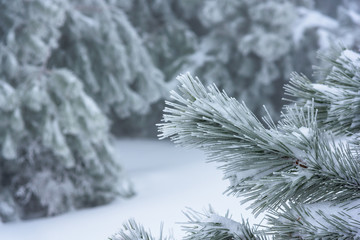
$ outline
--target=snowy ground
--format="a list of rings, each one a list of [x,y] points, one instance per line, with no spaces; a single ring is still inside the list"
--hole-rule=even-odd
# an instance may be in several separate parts
[[[160,224],[163,220],[165,233],[172,229],[173,234],[179,239],[183,234],[181,230],[181,225],[176,222],[186,222],[185,218],[181,211],[189,207],[199,211],[211,204],[215,210],[222,214],[230,209],[234,219],[239,219],[242,213],[247,218],[250,214],[239,206],[239,199],[225,196],[221,193],[226,189],[227,182],[222,180],[222,175],[214,164],[205,163],[205,157],[201,152],[194,150],[187,150],[180,148],[175,148],[173,144],[165,141],[149,140],[137,140],[128,139],[118,141],[115,146],[123,165],[127,170],[135,186],[137,194],[134,198],[127,200],[119,199],[108,205],[95,208],[76,211],[50,218],[33,220],[0,225],[0,240],[76,240],[82,239],[91,240],[103,240],[115,233],[128,218],[134,218],[157,236]]]

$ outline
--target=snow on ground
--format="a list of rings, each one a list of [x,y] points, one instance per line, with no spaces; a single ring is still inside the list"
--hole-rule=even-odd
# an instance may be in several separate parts
[[[186,222],[186,217],[181,213],[187,206],[199,211],[206,209],[210,203],[216,211],[223,215],[229,208],[234,220],[240,219],[241,213],[245,217],[252,216],[239,205],[239,199],[222,195],[227,186],[227,182],[222,180],[222,172],[217,169],[214,163],[205,163],[205,156],[201,151],[176,148],[172,143],[165,141],[124,139],[116,142],[115,146],[122,164],[127,171],[135,186],[137,195],[129,200],[119,199],[108,205],[94,208],[75,211],[54,217],[4,224],[0,225],[0,240],[77,240],[81,239],[92,240],[104,240],[116,232],[127,219],[132,218],[141,223],[155,235],[159,233],[160,223],[164,221],[164,232],[168,233],[171,228],[175,237],[179,239],[183,235],[180,222]]]

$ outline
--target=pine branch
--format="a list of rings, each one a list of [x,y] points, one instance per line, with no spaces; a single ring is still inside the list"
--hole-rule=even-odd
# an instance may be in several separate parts
[[[214,212],[210,206],[209,210],[204,213],[197,212],[193,210],[189,209],[185,214],[189,220],[186,226],[183,226],[184,231],[186,231],[187,235],[183,240],[196,240],[200,239],[217,240],[258,240],[267,239],[265,235],[262,231],[257,231],[255,227],[250,227],[249,222],[242,219],[241,223],[234,221],[230,218],[229,213],[226,214],[225,217],[220,216]]]
[[[278,239],[298,238],[302,239],[325,238],[334,238],[350,239],[359,238],[360,190],[360,161],[357,123],[360,100],[357,95],[360,84],[360,56],[347,50],[330,56],[328,60],[333,66],[323,70],[324,80],[316,84],[311,83],[305,76],[294,74],[291,83],[287,88],[288,94],[300,98],[295,105],[287,106],[278,125],[268,117],[263,119],[265,125],[260,122],[245,105],[227,96],[225,92],[220,92],[215,85],[205,88],[198,79],[193,79],[189,74],[179,76],[180,83],[179,92],[171,92],[174,102],[167,102],[163,123],[159,125],[161,139],[168,137],[176,143],[185,146],[194,146],[204,150],[209,154],[210,160],[219,162],[231,184],[227,192],[243,198],[242,202],[251,202],[250,207],[256,215],[265,210],[270,210],[272,214],[268,217],[269,225],[266,232]],[[194,218],[189,220],[197,226],[190,228],[189,239],[200,239],[215,235],[215,239],[236,239],[231,233],[231,229],[225,227],[219,219],[204,221],[196,213]],[[326,209],[332,209],[331,214],[327,213]],[[209,219],[211,215],[202,215]]]
[[[204,150],[208,153],[211,160],[221,162],[226,175],[231,175],[231,173],[243,172],[255,169],[256,171],[250,171],[248,175],[260,177],[265,176],[270,172],[282,170],[287,170],[293,168],[296,156],[287,145],[288,139],[283,139],[284,135],[275,126],[270,119],[265,119],[269,126],[266,128],[243,103],[239,103],[236,99],[228,97],[225,92],[220,92],[214,85],[205,89],[198,79],[194,79],[189,75],[181,75],[177,78],[182,84],[179,88],[181,95],[174,91],[170,92],[175,102],[166,102],[167,106],[164,111],[164,123],[159,124],[160,138],[170,137],[176,143],[185,146],[194,146]]]
[[[290,202],[282,207],[281,211],[271,211],[271,215],[267,215],[268,226],[266,232],[273,235],[275,239],[356,239],[360,239],[360,213],[359,209],[360,205],[359,201],[352,206],[342,207],[344,206],[335,207],[330,204],[300,205]],[[328,210],[332,208],[332,212]]]
[[[318,121],[320,126],[337,134],[352,134],[358,132],[360,129],[360,99],[358,93],[360,89],[360,55],[356,53],[341,47],[335,47],[329,55],[321,57],[328,66],[317,68],[316,74],[319,79],[318,83],[313,83],[304,76],[295,73],[291,76],[289,84],[285,86],[285,95],[297,98],[296,103],[304,105],[309,104],[309,102],[314,101],[316,110],[318,108]]]
[[[122,229],[117,233],[108,239],[111,240],[157,240],[155,239],[162,240],[173,240],[173,238],[171,237],[164,237],[163,234],[163,225],[161,225],[160,230],[160,237],[158,238],[153,237],[150,231],[146,231],[143,226],[136,223],[134,219],[130,219],[125,223],[123,225],[123,229]]]
[[[236,193],[235,195],[243,197],[242,203],[252,201],[250,206],[254,213],[259,213],[265,209],[276,209],[284,203],[289,200],[295,201],[299,203],[309,203],[326,202],[331,201],[337,204],[344,204],[355,200],[360,199],[360,165],[358,153],[353,153],[349,145],[337,144],[330,138],[325,135],[317,135],[316,148],[301,162],[297,162],[297,168],[289,172],[275,172],[268,176],[258,179],[242,179],[233,182],[238,183],[229,187],[228,192]]]
[[[267,209],[275,209],[290,200],[302,203],[314,203],[322,201],[334,201],[341,203],[359,198],[360,187],[359,180],[360,166],[357,155],[351,151],[351,147],[335,142],[331,134],[318,129],[314,106],[302,108],[295,106],[288,106],[285,113],[277,126],[268,118],[264,120],[267,124],[267,128],[256,118],[246,106],[229,97],[214,86],[205,89],[198,79],[194,79],[189,75],[183,75],[178,78],[182,84],[179,89],[182,95],[172,91],[172,96],[177,102],[167,102],[168,106],[165,110],[164,123],[160,124],[161,138],[169,137],[176,143],[187,146],[196,146],[210,153],[210,160],[221,162],[227,178],[231,181],[228,193],[243,197],[242,203],[250,201],[253,212],[257,214]]]

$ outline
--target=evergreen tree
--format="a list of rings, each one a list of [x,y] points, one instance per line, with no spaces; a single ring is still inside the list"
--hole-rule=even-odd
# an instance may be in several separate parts
[[[93,98],[112,121],[111,131],[118,136],[129,135],[151,135],[151,128],[155,134],[155,120],[151,121],[154,112],[159,112],[155,117],[157,122],[161,116],[160,111],[150,111],[152,105],[164,97],[167,90],[162,72],[154,66],[152,59],[143,45],[143,41],[138,35],[134,28],[127,18],[122,9],[127,1],[121,1],[69,0],[69,7],[66,11],[65,21],[60,30],[61,34],[58,48],[54,50],[49,61],[49,66],[64,67],[71,70],[82,79],[87,93]]]
[[[163,97],[165,88],[162,74],[154,65],[135,30],[128,20],[126,16],[115,1],[77,0],[69,0],[69,6],[66,10],[65,21],[60,30],[59,47],[54,50],[49,61],[49,66],[64,67],[71,70],[83,80],[85,90],[114,121],[127,117],[134,113],[144,114],[148,112],[151,104]]]
[[[48,61],[59,46],[58,42],[61,35],[61,29],[68,14],[69,6],[67,1],[44,1],[40,0],[28,1],[10,1],[2,0],[0,4],[0,125],[0,221],[7,221],[59,214],[70,209],[86,207],[107,203],[120,194],[127,196],[132,193],[115,158],[110,142],[109,133],[109,121],[92,98],[88,95],[83,86],[83,81],[67,69],[49,65]]]
[[[354,32],[358,30],[356,19],[344,18],[345,14],[339,14],[338,19],[322,14],[316,9],[312,0],[285,1],[281,0],[258,0],[254,1],[242,0],[207,1],[197,0],[161,0],[154,1],[136,0],[128,4],[125,8],[130,20],[139,32],[155,64],[163,71],[166,81],[171,81],[181,72],[188,71],[193,74],[200,76],[203,83],[215,82],[219,87],[224,89],[235,98],[247,101],[250,107],[258,116],[263,110],[262,105],[266,103],[273,116],[278,118],[277,112],[281,109],[281,94],[279,90],[287,81],[291,72],[295,71],[311,74],[310,66],[316,63],[315,53],[317,49],[328,49],[331,42],[339,41],[350,47],[359,47]],[[358,16],[357,9],[351,6],[353,16]],[[344,9],[345,4],[339,0],[339,9]],[[315,6],[325,7],[320,4]]]
[[[229,96],[214,85],[205,88],[200,81],[189,74],[179,76],[180,85],[178,91],[171,91],[172,101],[167,103],[164,116],[164,123],[160,124],[160,138],[171,138],[176,144],[199,148],[207,152],[210,160],[219,162],[226,178],[231,181],[227,193],[241,198],[242,203],[249,201],[253,214],[266,213],[266,220],[259,226],[251,227],[245,220],[238,222],[218,215],[211,209],[206,213],[188,212],[189,224],[184,228],[187,233],[185,239],[343,239],[360,239],[360,187],[359,134],[360,126],[359,115],[360,104],[358,95],[360,87],[360,54],[338,47],[323,58],[327,64],[316,70],[317,83],[313,83],[304,75],[293,73],[289,84],[285,86],[285,92],[294,103],[285,106],[280,120],[276,125],[269,115],[260,120],[250,111],[246,105]]]

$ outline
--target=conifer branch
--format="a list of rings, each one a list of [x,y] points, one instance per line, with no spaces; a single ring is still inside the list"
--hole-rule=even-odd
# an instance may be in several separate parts
[[[268,225],[266,232],[273,235],[275,239],[292,239],[296,238],[301,239],[358,239],[360,236],[360,218],[359,201],[352,206],[342,207],[335,207],[330,204],[322,204],[300,205],[290,202],[282,207],[280,211],[270,211],[270,213],[267,217]],[[332,208],[332,212],[328,210]]]
[[[164,123],[160,124],[161,138],[169,137],[178,144],[188,146],[196,146],[210,153],[210,160],[221,162],[227,178],[232,182],[227,192],[244,197],[242,202],[252,201],[251,209],[257,214],[267,209],[274,209],[289,200],[310,203],[321,201],[337,201],[341,202],[360,197],[354,191],[360,189],[356,179],[360,179],[357,171],[360,167],[350,149],[344,146],[340,147],[331,142],[329,134],[317,129],[316,112],[313,106],[302,108],[295,106],[289,106],[278,125],[268,124],[267,128],[256,118],[246,106],[227,96],[225,92],[221,92],[214,86],[210,86],[207,90],[198,79],[194,79],[189,75],[181,75],[178,80],[183,84],[179,88],[181,95],[173,91],[172,96],[177,103],[167,102],[168,106],[165,110]],[[333,167],[338,158],[344,159],[336,163],[337,168]],[[271,119],[265,121],[271,123]]]
[[[263,240],[267,239],[263,231],[257,231],[255,227],[251,227],[248,221],[242,219],[241,223],[232,220],[228,211],[224,217],[219,215],[215,213],[211,206],[208,211],[202,213],[189,209],[185,214],[189,220],[186,226],[183,226],[184,231],[186,231],[187,235],[183,240],[196,240],[200,239],[217,240]]]
[[[282,138],[281,132],[271,124],[271,120],[267,121],[269,126],[266,128],[243,103],[239,103],[236,99],[228,97],[225,92],[221,92],[213,85],[207,89],[202,85],[198,79],[194,79],[188,74],[186,75],[181,75],[177,78],[182,84],[179,88],[180,94],[174,91],[171,92],[174,102],[167,101],[167,106],[164,111],[164,123],[159,124],[160,138],[170,137],[176,143],[185,146],[195,146],[204,150],[208,153],[211,160],[221,162],[226,174],[234,172],[241,172],[256,169],[251,175],[260,174],[256,177],[265,176],[269,172],[289,169],[293,168],[296,156],[289,148]]]
[[[295,101],[299,104],[305,105],[312,101],[315,101],[315,108],[318,109],[318,118],[319,126],[338,134],[354,134],[360,130],[360,100],[358,92],[360,88],[360,56],[359,54],[341,47],[335,47],[330,54],[321,57],[328,66],[326,67],[316,68],[316,75],[319,79],[318,83],[313,83],[303,75],[293,73],[290,79],[290,83],[285,86],[285,94],[297,99],[290,101]]]
[[[167,102],[163,123],[159,125],[161,139],[169,136],[175,143],[185,146],[194,146],[204,150],[209,154],[210,160],[219,162],[231,184],[226,192],[242,197],[242,203],[251,201],[250,207],[256,215],[266,210],[270,211],[265,232],[277,239],[286,239],[293,237],[302,239],[325,238],[332,237],[350,239],[359,237],[360,162],[358,137],[356,124],[357,118],[358,90],[360,58],[356,53],[343,51],[337,54],[332,54],[328,60],[333,67],[323,70],[324,80],[314,85],[303,75],[293,74],[290,85],[286,87],[288,95],[299,98],[294,105],[286,106],[279,122],[276,125],[270,117],[263,118],[263,125],[245,105],[227,96],[225,92],[220,92],[214,85],[206,88],[199,81],[188,74],[179,76],[180,86],[178,92],[171,92],[174,102]],[[200,239],[209,236],[227,239],[231,235],[227,228],[215,221],[203,221],[197,214],[189,221],[197,226],[190,229],[189,239]],[[326,213],[325,208],[333,209],[332,213]],[[340,84],[341,78],[347,78]],[[233,235],[228,239],[237,239]]]
[[[159,238],[155,238],[151,233],[150,231],[146,231],[144,227],[141,225],[136,223],[134,219],[130,219],[125,223],[123,224],[123,228],[117,233],[108,239],[111,240],[173,240],[173,239],[170,235],[170,237],[163,236],[163,225],[160,226],[160,234]]]

